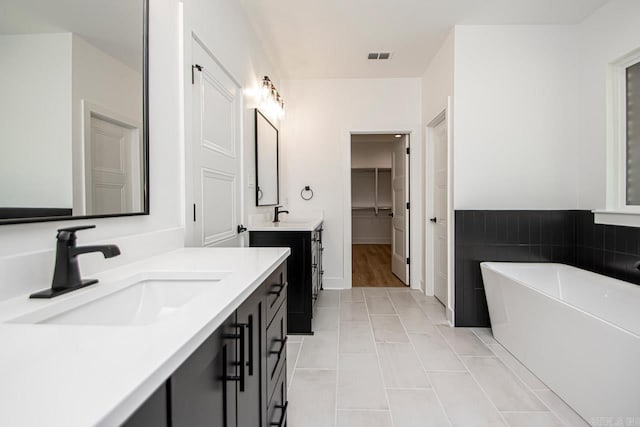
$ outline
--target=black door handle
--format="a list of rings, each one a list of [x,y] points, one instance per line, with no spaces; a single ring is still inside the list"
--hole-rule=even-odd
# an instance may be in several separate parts
[[[433,223],[437,223],[437,217],[434,217],[429,220]]]
[[[243,224],[241,224],[237,226],[237,233],[239,234],[244,232],[248,230],[247,229]]]

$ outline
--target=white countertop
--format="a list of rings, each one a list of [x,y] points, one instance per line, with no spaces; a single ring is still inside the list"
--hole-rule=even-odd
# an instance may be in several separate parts
[[[323,221],[323,217],[311,218],[304,218],[296,219],[298,218],[288,219],[284,213],[280,222],[276,223],[267,220],[251,223],[248,227],[248,231],[313,231],[321,225]]]
[[[106,426],[119,425],[159,387],[182,363],[290,254],[289,248],[184,248],[92,276],[101,282],[97,284],[50,300],[29,300],[27,295],[0,303],[0,426]],[[7,321],[56,304],[70,304],[105,292],[106,287],[141,274],[175,277],[195,273],[202,279],[219,277],[221,272],[228,273],[208,290],[163,320],[144,326],[109,326],[6,323]]]

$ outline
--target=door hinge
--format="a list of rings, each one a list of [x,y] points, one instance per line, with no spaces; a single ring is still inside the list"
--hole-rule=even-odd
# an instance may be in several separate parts
[[[193,222],[196,222],[196,205],[194,202],[193,207]]]
[[[407,202],[406,205],[406,209],[409,210],[410,210],[410,202]]]
[[[406,154],[409,155],[410,155],[410,147],[407,147],[406,150]]]
[[[409,265],[410,263],[410,258],[408,258],[410,257],[406,258],[406,264]]]
[[[192,84],[195,84],[195,70],[202,71],[203,67],[197,64],[193,64],[195,65],[192,65]]]

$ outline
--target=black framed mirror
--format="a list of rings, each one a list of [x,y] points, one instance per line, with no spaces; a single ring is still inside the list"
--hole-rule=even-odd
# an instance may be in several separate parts
[[[0,225],[48,221],[142,215],[149,215],[148,48],[148,0],[3,0],[0,9],[0,101]]]
[[[279,204],[279,130],[257,109],[255,109],[255,137],[256,159],[256,206],[273,206]]]

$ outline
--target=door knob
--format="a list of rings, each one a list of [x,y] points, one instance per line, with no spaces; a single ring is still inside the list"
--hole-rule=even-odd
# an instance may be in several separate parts
[[[431,222],[436,223],[437,223],[437,217],[434,217],[430,219]]]

